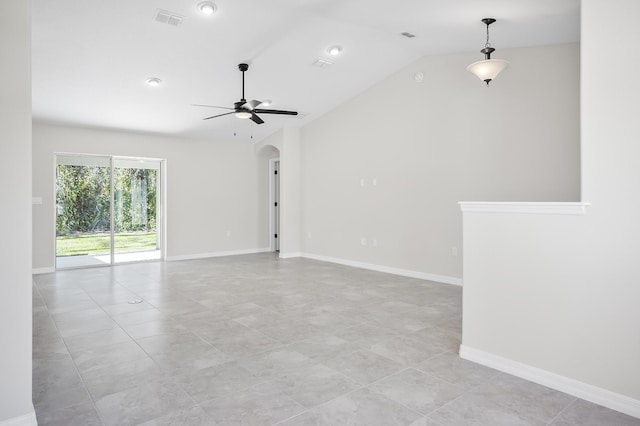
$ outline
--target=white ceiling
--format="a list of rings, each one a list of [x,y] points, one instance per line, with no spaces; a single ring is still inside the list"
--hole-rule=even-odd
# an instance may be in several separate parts
[[[298,127],[309,122],[422,56],[461,52],[478,52],[484,46],[485,28],[479,19],[490,16],[499,19],[491,28],[491,41],[498,57],[501,48],[572,42],[579,40],[579,0],[214,0],[219,10],[212,16],[201,15],[196,8],[199,0],[32,0],[33,114],[35,120],[213,140],[258,141],[284,126]],[[226,111],[192,106],[196,104],[230,106],[241,98],[241,75],[236,65],[242,62],[251,64],[246,76],[246,99],[274,100],[270,108],[298,110],[304,118],[270,115],[261,115],[266,123],[261,125],[231,115],[205,121],[201,118]],[[156,22],[155,15],[158,8],[184,16],[184,21],[178,27]],[[331,59],[335,64],[327,68],[316,68],[311,65],[319,57]],[[332,45],[343,45],[343,54],[333,58],[326,51]],[[153,88],[144,83],[149,76],[162,79],[161,87]],[[401,36],[404,31],[417,35],[411,39]]]

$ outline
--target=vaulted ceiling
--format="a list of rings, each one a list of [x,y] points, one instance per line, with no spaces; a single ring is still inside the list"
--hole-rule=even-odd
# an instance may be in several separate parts
[[[171,135],[217,141],[258,141],[284,126],[300,127],[422,56],[479,51],[485,44],[485,28],[479,19],[490,16],[499,19],[491,28],[491,42],[498,50],[507,48],[579,41],[579,0],[394,0],[210,0],[217,6],[214,15],[203,15],[197,7],[201,0],[32,0],[33,116],[38,121]],[[210,120],[201,119],[225,111],[191,105],[204,104],[230,107],[241,98],[241,74],[236,66],[243,61],[250,64],[246,77],[246,99],[273,100],[270,108],[299,110],[299,117],[262,115],[266,123],[260,125],[230,115]],[[158,11],[183,19],[178,26],[160,22],[157,18]],[[152,77],[160,78],[161,85],[152,88],[145,81]],[[337,56],[330,55],[326,49],[338,45],[343,51]],[[312,65],[319,59],[328,59],[332,65],[320,67]],[[412,38],[402,36],[404,31],[416,36]]]

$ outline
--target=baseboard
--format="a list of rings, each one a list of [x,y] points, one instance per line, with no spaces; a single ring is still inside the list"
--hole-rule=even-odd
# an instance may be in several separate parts
[[[460,286],[463,284],[462,279],[455,277],[446,276],[408,270],[403,269],[348,260],[307,253],[302,253],[301,256],[305,258],[333,263],[381,272],[413,278]]]
[[[0,426],[38,426],[35,410],[32,408],[30,413],[26,414],[22,416],[16,417],[2,421],[0,421]]]
[[[168,261],[173,261],[192,260],[209,258],[230,256],[262,253],[271,251],[269,248],[259,248],[257,249],[248,249],[228,251],[219,252],[203,253],[187,255],[173,256],[167,256],[165,260]]]
[[[41,274],[52,273],[56,271],[55,268],[56,267],[45,267],[43,268],[32,268],[32,275],[37,275]]]
[[[620,394],[544,370],[524,364],[467,346],[460,345],[460,357],[467,360],[528,380],[571,395],[640,419],[640,401]]]
[[[282,259],[297,258],[302,257],[302,253],[298,252],[292,252],[286,253],[280,252],[279,254],[279,258]]]

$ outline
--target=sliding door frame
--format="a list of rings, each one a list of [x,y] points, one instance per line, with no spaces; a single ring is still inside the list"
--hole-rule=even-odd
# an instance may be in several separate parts
[[[112,266],[119,264],[132,263],[138,263],[158,261],[165,261],[166,257],[166,196],[167,192],[166,187],[166,160],[160,158],[124,156],[100,154],[94,154],[59,152],[55,152],[53,156],[53,208],[53,258],[54,269],[58,270]],[[77,157],[91,157],[108,158],[110,167],[110,207],[109,205],[110,225],[110,243],[109,264],[103,264],[76,266],[59,268],[57,260],[57,217],[58,213],[57,190],[57,176],[58,156]],[[133,160],[155,162],[159,164],[156,180],[156,185],[160,187],[156,189],[156,240],[160,253],[160,257],[156,259],[150,259],[122,262],[115,263],[115,180],[114,176],[115,168],[115,162],[118,160]]]

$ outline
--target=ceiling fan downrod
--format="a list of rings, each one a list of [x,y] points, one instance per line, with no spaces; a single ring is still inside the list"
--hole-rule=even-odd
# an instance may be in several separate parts
[[[238,65],[239,69],[242,73],[242,96],[241,100],[242,102],[246,102],[245,95],[245,73],[248,69],[248,64],[244,63],[242,63]]]

